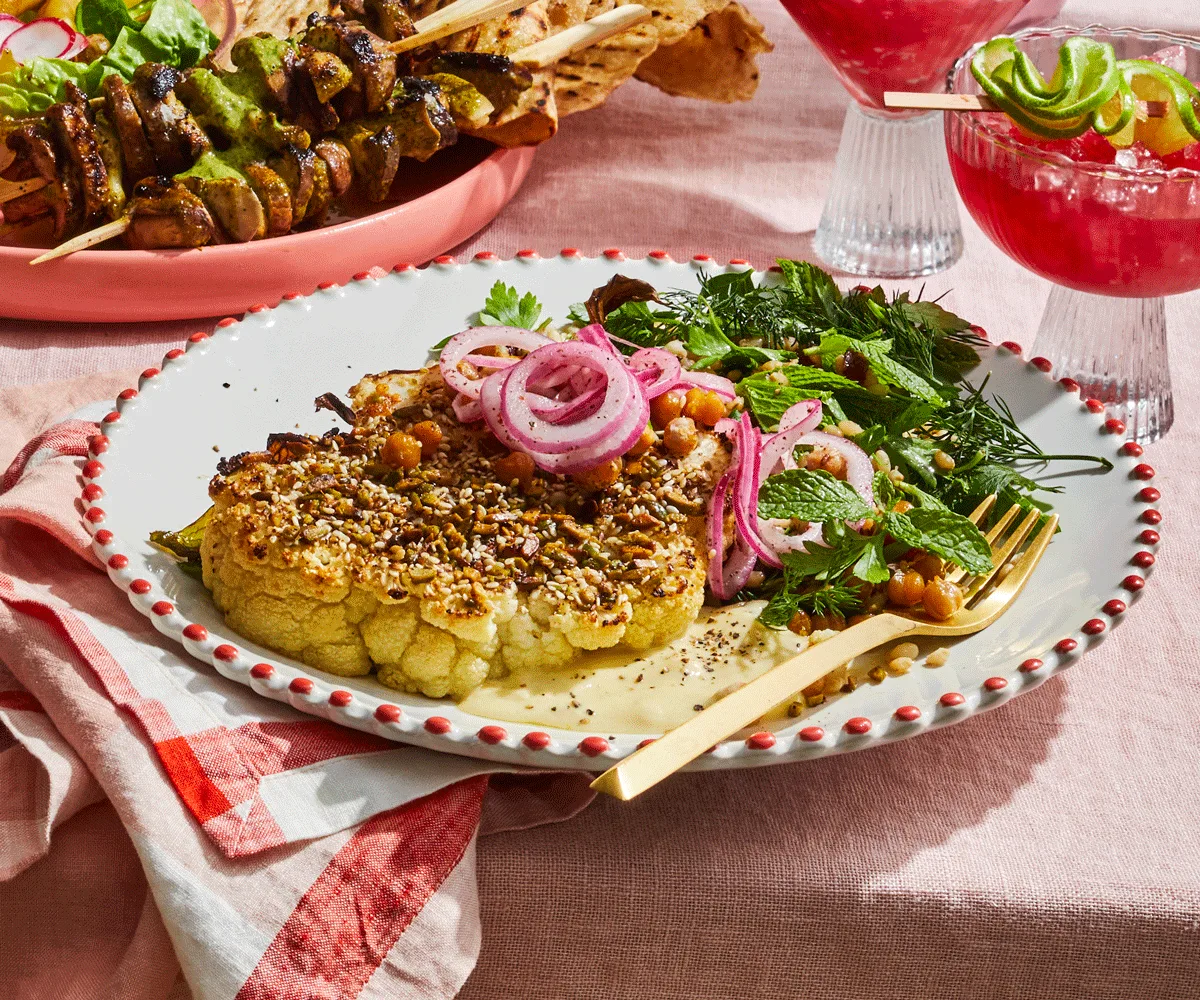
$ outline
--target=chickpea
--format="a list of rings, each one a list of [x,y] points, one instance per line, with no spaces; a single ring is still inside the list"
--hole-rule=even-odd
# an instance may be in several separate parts
[[[442,440],[443,436],[442,430],[435,422],[427,420],[417,423],[411,430],[411,434],[420,442],[422,458],[427,458],[434,454]]]
[[[939,647],[926,656],[926,665],[934,668],[942,666],[947,662],[950,651],[947,647]]]
[[[930,580],[941,575],[944,571],[944,564],[942,559],[935,554],[925,553],[915,562],[915,567],[922,575],[926,580]]]
[[[921,602],[926,590],[926,583],[919,571],[898,569],[893,574],[889,580],[887,586],[888,600],[893,604],[903,607],[911,607]]]
[[[534,461],[529,455],[521,452],[511,452],[506,456],[496,460],[493,466],[499,481],[506,485],[517,482],[521,489],[527,489],[532,481],[535,469]]]
[[[897,501],[893,508],[893,511],[898,514],[903,514],[913,509],[913,505],[908,500],[902,499]]]
[[[699,388],[692,388],[686,394],[683,414],[702,424],[711,427],[726,416],[725,404],[715,392]]]
[[[811,633],[812,629],[812,623],[808,614],[802,610],[797,610],[788,623],[788,629],[798,635],[807,635]]]
[[[826,448],[818,447],[811,450],[805,458],[805,467],[810,470],[824,470],[839,479],[844,479],[847,473],[847,464],[845,458],[838,452]]]
[[[627,457],[636,458],[646,453],[657,441],[656,435],[651,425],[647,424],[641,435],[628,450],[626,454]]]
[[[699,435],[694,420],[685,416],[679,416],[672,420],[665,429],[663,439],[666,450],[675,457],[681,458],[689,454],[699,444]]]
[[[572,474],[572,481],[586,488],[596,490],[604,489],[614,484],[620,476],[623,466],[622,458],[617,457],[590,469]]]
[[[946,620],[955,614],[962,606],[964,602],[964,596],[962,590],[957,586],[940,577],[930,581],[925,587],[923,594],[923,605],[927,614],[936,620]]]
[[[651,418],[654,428],[661,430],[682,414],[686,401],[686,395],[682,390],[672,389],[655,397],[650,403]]]
[[[408,471],[415,469],[420,462],[422,454],[422,448],[420,442],[410,434],[398,431],[391,434],[384,443],[379,456],[383,462],[391,467]]]
[[[827,630],[843,631],[847,626],[846,618],[840,614],[833,614],[829,615],[815,615],[811,616],[812,627],[814,631]]]

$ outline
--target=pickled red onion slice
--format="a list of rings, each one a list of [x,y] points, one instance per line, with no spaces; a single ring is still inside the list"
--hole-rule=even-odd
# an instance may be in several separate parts
[[[637,401],[644,398],[641,388],[619,357],[589,343],[570,341],[562,343],[552,343],[537,349],[508,371],[501,390],[502,416],[509,433],[527,450],[548,454],[559,454],[578,449],[587,449],[612,436],[629,420],[629,413],[637,409]],[[567,365],[573,365],[595,372],[604,379],[603,399],[593,412],[574,421],[552,423],[534,411],[539,401],[548,406],[554,402],[533,392],[528,384],[548,371]],[[595,386],[587,395],[599,390]]]
[[[713,593],[719,600],[732,600],[747,582],[756,562],[756,554],[740,536],[735,536],[732,547],[727,557],[725,551],[725,518],[726,498],[735,473],[732,468],[722,475],[715,487],[710,501],[707,526],[709,554],[708,582]]]
[[[484,379],[472,379],[460,371],[458,367],[461,362],[481,348],[499,346],[516,348],[529,352],[553,342],[540,334],[519,328],[499,326],[485,326],[471,328],[451,337],[442,351],[439,360],[439,365],[443,378],[450,387],[472,399],[478,399]]]

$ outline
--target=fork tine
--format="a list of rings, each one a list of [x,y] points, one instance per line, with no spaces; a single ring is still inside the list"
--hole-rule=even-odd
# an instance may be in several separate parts
[[[969,602],[1000,573],[1012,554],[1018,550],[1043,514],[1035,508],[1031,510],[1012,533],[998,546],[993,546],[993,571],[987,575],[979,577],[966,593],[965,600]]]
[[[962,630],[956,634],[970,634],[990,624],[1006,612],[1018,596],[1034,571],[1057,529],[1058,515],[1049,515],[1046,524],[1015,561],[1013,568],[1003,580],[980,600],[973,604],[967,603],[953,620]]]
[[[997,499],[997,494],[992,494],[984,498],[969,516],[969,520],[978,525],[983,518],[992,508]]]
[[[1015,518],[1022,508],[1015,503],[984,536],[990,545],[994,545],[995,541]],[[960,584],[968,575],[965,570],[956,567],[953,573],[947,574],[946,578],[949,583]],[[970,519],[978,523],[974,515],[979,512],[980,508],[976,508]],[[997,566],[993,549],[993,556],[994,568]],[[991,499],[994,503],[994,495]]]
[[[1023,587],[1037,565],[1057,530],[1058,514],[1048,515],[1046,524],[1033,539],[1016,562],[1013,568],[997,588],[997,593],[1003,594],[1006,602],[1010,602]]]

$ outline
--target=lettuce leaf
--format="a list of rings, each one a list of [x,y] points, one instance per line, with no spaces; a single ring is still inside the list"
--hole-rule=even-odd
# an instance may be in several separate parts
[[[219,42],[197,10],[186,0],[155,0],[148,19],[137,31],[128,26],[122,27],[111,49],[104,57],[87,65],[67,60],[39,57],[0,75],[0,116],[23,117],[39,114],[65,97],[65,82],[70,80],[89,96],[95,96],[104,77],[116,71],[128,79],[143,62],[158,62],[180,69],[192,67],[215,49]]]
[[[27,63],[0,75],[0,115],[19,117],[39,114],[64,97],[64,84],[68,79],[81,86],[89,67],[83,64],[55,58],[36,58]]]

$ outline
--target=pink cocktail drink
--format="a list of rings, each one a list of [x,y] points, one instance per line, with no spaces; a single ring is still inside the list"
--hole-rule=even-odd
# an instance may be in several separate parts
[[[1200,141],[1158,155],[1140,141],[1119,150],[1092,129],[1070,140],[1029,136],[1002,113],[946,113],[945,139],[954,181],[970,213],[995,244],[1016,262],[1055,283],[1032,350],[1051,361],[1054,374],[1076,380],[1086,396],[1103,400],[1130,438],[1145,442],[1165,434],[1173,419],[1163,297],[1200,288]],[[1062,45],[1071,36],[1082,35],[1112,46],[1117,60],[1169,58],[1174,68],[1193,81],[1200,79],[1200,42],[1157,31],[1089,29],[1027,29],[1014,34],[1016,43],[1048,77]],[[978,94],[967,53],[958,62],[948,78],[949,90]]]
[[[850,273],[876,277],[913,277],[938,272],[952,265],[962,253],[962,233],[942,143],[940,116],[935,113],[887,112],[883,106],[885,90],[941,91],[952,63],[965,46],[1004,27],[1028,0],[781,0],[787,10],[832,67],[854,99],[847,112],[829,194],[813,240],[813,251],[830,267]]]
[[[822,53],[850,93],[863,105],[882,109],[884,91],[941,91],[944,86],[946,72],[967,45],[995,34],[1013,19],[1029,0],[781,0],[786,9]]]
[[[972,216],[998,247],[1023,266],[1058,284],[1087,293],[1123,297],[1150,298],[1181,293],[1200,287],[1200,154],[1175,154],[1162,159],[1135,147],[1117,161],[1114,147],[1092,131],[1074,140],[1039,140],[1025,136],[1002,114],[958,115],[948,124],[947,139],[951,170],[961,196]]]

